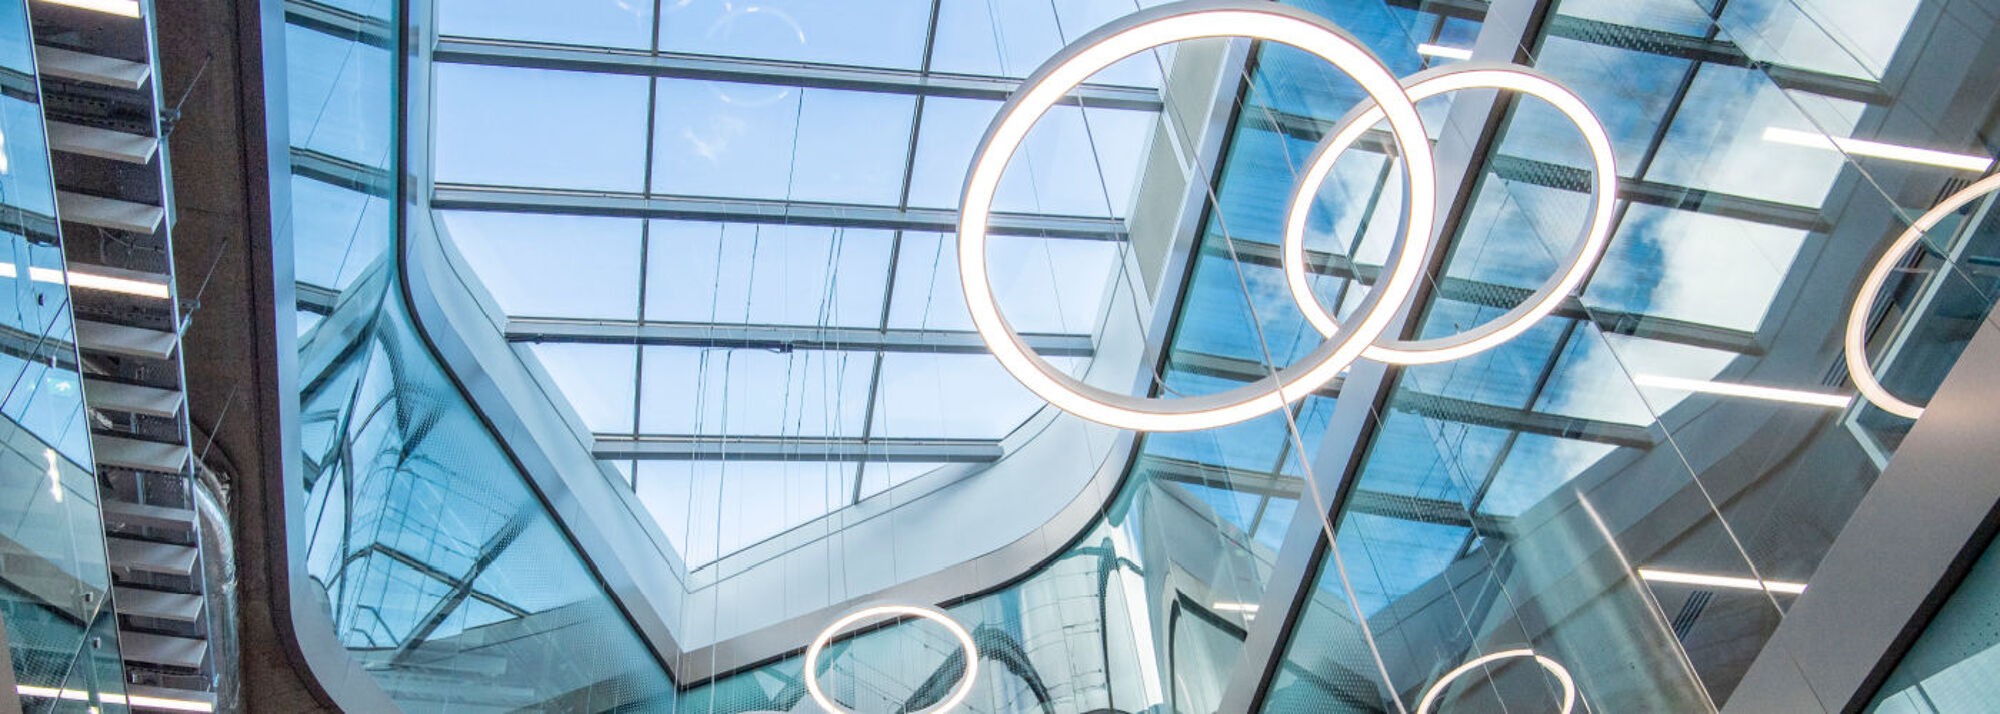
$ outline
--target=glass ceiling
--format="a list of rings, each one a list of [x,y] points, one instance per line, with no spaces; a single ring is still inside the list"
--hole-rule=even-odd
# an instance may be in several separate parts
[[[960,449],[977,462],[1045,405],[1000,370],[971,332],[955,269],[952,211],[975,144],[1012,86],[1069,39],[1151,1],[1024,3],[993,0],[888,0],[859,13],[845,4],[795,0],[749,4],[687,0],[657,4],[624,0],[444,0],[439,7],[434,99],[434,207],[453,242],[509,319],[508,338],[543,367],[596,438],[598,454],[623,473],[692,568],[938,468],[911,455],[914,446]],[[1081,373],[1114,281],[1126,280],[1122,231],[1158,106],[1168,49],[1132,57],[1095,77],[1081,106],[1059,106],[1042,121],[1011,166],[996,203],[1003,216],[989,262],[1002,306],[1017,329],[1037,339],[1060,367]]]

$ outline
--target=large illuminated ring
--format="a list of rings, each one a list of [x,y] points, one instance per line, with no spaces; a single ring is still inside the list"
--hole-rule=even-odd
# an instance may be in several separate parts
[[[1845,359],[1849,373],[1859,392],[1869,401],[1885,411],[1912,419],[1920,418],[1925,409],[1909,403],[1893,395],[1875,378],[1869,365],[1865,342],[1866,321],[1868,313],[1890,275],[1927,232],[1944,218],[1970,202],[2000,189],[2000,175],[1994,175],[1977,182],[1945,199],[1920,217],[1894,241],[1865,278],[1848,315],[1844,343]]]
[[[1429,714],[1447,685],[1475,668],[1496,660],[1523,657],[1531,657],[1558,680],[1563,689],[1562,714],[1571,714],[1576,696],[1576,688],[1572,676],[1562,665],[1550,658],[1537,654],[1531,649],[1515,649],[1488,654],[1471,660],[1448,672],[1428,689],[1422,698],[1414,714]]]
[[[1580,98],[1557,82],[1531,69],[1514,65],[1459,64],[1423,71],[1404,80],[1409,99],[1416,101],[1465,89],[1488,88],[1512,91],[1540,98],[1554,106],[1579,129],[1593,158],[1594,178],[1591,188],[1591,216],[1558,272],[1530,297],[1504,315],[1477,328],[1451,336],[1408,342],[1393,339],[1370,346],[1362,356],[1380,362],[1403,365],[1440,363],[1470,356],[1508,342],[1554,310],[1588,277],[1609,241],[1618,179],[1608,132]],[[1317,145],[1295,190],[1286,217],[1282,246],[1282,266],[1289,290],[1310,324],[1324,336],[1335,336],[1341,327],[1314,296],[1307,278],[1304,246],[1307,220],[1314,199],[1337,159],[1384,115],[1376,105],[1365,104],[1351,112]]]
[[[1228,425],[1270,413],[1323,387],[1354,361],[1385,331],[1397,310],[1376,307],[1400,305],[1411,293],[1422,271],[1433,229],[1437,187],[1432,151],[1414,103],[1386,66],[1355,39],[1317,15],[1278,4],[1251,0],[1202,0],[1162,5],[1126,17],[1093,31],[1043,64],[1005,104],[986,133],[966,180],[958,225],[960,273],[972,323],[1002,366],[1031,391],[1066,412],[1114,427],[1146,431],[1186,431]],[[1298,363],[1256,383],[1211,395],[1164,399],[1133,397],[1090,386],[1054,368],[1030,349],[999,312],[986,269],[988,223],[1001,174],[1033,125],[1057,102],[1089,76],[1134,53],[1173,42],[1212,37],[1245,37],[1291,45],[1328,61],[1358,83],[1384,115],[1407,172],[1410,208],[1405,230],[1391,249],[1395,260],[1386,280],[1380,281],[1357,308],[1360,317],[1340,339],[1328,339]]]
[[[818,663],[821,653],[835,635],[861,620],[887,616],[914,617],[930,620],[944,626],[958,642],[966,657],[965,668],[959,684],[946,699],[934,706],[921,710],[916,714],[943,714],[960,705],[970,694],[977,675],[979,656],[976,644],[967,630],[948,615],[932,608],[904,605],[881,605],[862,609],[849,614],[831,624],[816,637],[806,650],[803,677],[809,694],[827,714],[852,714],[825,694],[818,681]]]

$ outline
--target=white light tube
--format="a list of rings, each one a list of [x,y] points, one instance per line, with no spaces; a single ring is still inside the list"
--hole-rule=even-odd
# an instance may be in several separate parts
[[[1654,569],[1641,567],[1637,570],[1641,578],[1650,581],[1746,590],[1764,590],[1772,593],[1791,594],[1800,594],[1807,588],[1805,583],[1785,582],[1699,574]]]
[[[1687,379],[1645,374],[1633,376],[1633,382],[1638,386],[1774,401],[1833,408],[1845,408],[1853,402],[1852,396],[1748,385],[1744,384]]]
[[[67,285],[76,288],[115,292],[149,298],[168,299],[169,291],[165,284],[98,274],[69,271]],[[29,278],[36,282],[60,285],[65,283],[63,271],[50,268],[30,266]],[[17,278],[19,274],[16,265],[9,263],[0,263],[0,278]]]
[[[1416,48],[1417,54],[1438,58],[1456,60],[1469,60],[1472,56],[1472,50],[1467,48],[1459,48],[1426,43],[1420,43]]]
[[[134,0],[43,0],[52,4],[61,5],[95,11],[130,18],[140,18],[140,4]]]
[[[1259,605],[1254,603],[1234,602],[1218,602],[1212,604],[1212,609],[1219,612],[1233,612],[1254,613],[1259,610]]]
[[[98,696],[103,703],[177,711],[196,712],[213,712],[214,706],[207,702],[136,695],[129,696],[115,693],[103,693]],[[16,685],[18,696],[73,701],[89,701],[90,693],[81,690],[52,688],[24,685]]]
[[[1960,170],[1984,173],[1995,161],[1989,157],[1924,149],[1851,138],[1829,137],[1818,133],[1767,126],[1762,137],[1765,141],[1805,147],[1841,151],[1847,154],[1938,166]]]

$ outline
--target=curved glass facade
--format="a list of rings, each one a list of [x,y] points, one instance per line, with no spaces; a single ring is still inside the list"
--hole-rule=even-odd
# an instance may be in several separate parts
[[[878,591],[850,585],[855,573],[900,572],[894,549],[802,568],[783,558],[713,568],[757,597],[655,595],[668,633],[715,635],[685,652],[635,623],[634,598],[607,583],[516,454],[528,439],[482,414],[457,361],[440,358],[402,263],[403,221],[433,220],[511,352],[561,404],[606,477],[619,478],[690,571],[752,546],[817,552],[773,538],[822,520],[831,542],[868,528],[917,533],[880,494],[921,478],[966,482],[1037,436],[1043,406],[985,355],[958,296],[951,230],[966,158],[1003,97],[1060,45],[1145,3],[886,2],[864,14],[813,3],[441,2],[401,18],[391,4],[286,1],[304,492],[305,564],[345,653],[403,708],[810,710],[801,656],[826,605],[922,597],[971,631],[981,661],[966,712],[1412,711],[1431,698],[1445,711],[1557,710],[1567,684],[1591,711],[1719,711],[1913,423],[1856,398],[1840,343],[1853,293],[1895,233],[1991,167],[1966,49],[1945,41],[1958,17],[1918,1],[1811,9],[1771,2],[1528,0],[1316,0],[1293,3],[1333,20],[1403,76],[1469,59],[1527,64],[1575,90],[1606,124],[1621,174],[1609,250],[1586,284],[1525,334],[1485,354],[1414,368],[1365,363],[1285,410],[1226,428],[1137,437],[1116,488],[1077,497],[1095,511],[1081,532],[1034,535],[1047,557],[971,588],[909,578]],[[1242,42],[1140,55],[1101,73],[1045,121],[1002,185],[993,267],[1014,326],[1079,375],[1107,356],[1141,361],[1139,394],[1208,395],[1264,378],[1321,342],[1286,290],[1277,247],[1287,198],[1312,147],[1364,98],[1355,84],[1295,48]],[[1470,91],[1418,103],[1438,152],[1444,240],[1396,334],[1407,340],[1462,332],[1514,309],[1549,277],[1588,218],[1589,158],[1582,139],[1544,103]],[[1865,313],[1873,373],[1912,403],[1930,398],[1995,300],[1990,200],[1980,199],[1931,230]],[[1313,209],[1307,238],[1312,290],[1343,319],[1376,282],[1407,207],[1402,163],[1378,132],[1342,157]],[[834,639],[815,674],[831,699],[854,711],[915,711],[945,701],[968,664],[944,629],[917,619]],[[1106,348],[1126,294],[1158,299],[1140,344]],[[1197,108],[1178,81],[1202,70],[1222,89]],[[773,602],[772,625],[729,636],[743,609]],[[1549,660],[1514,657],[1459,674],[1461,663],[1525,649]],[[1169,166],[1189,183],[1163,189],[1154,174]],[[1161,211],[1188,217],[1178,229],[1148,225]]]
[[[411,321],[398,278],[395,187],[381,180],[396,163],[398,60],[390,29],[398,23],[394,3],[375,2],[358,7],[289,3],[286,43],[292,144],[291,215],[298,287],[299,404],[304,502],[293,523],[307,533],[295,553],[344,653],[405,711],[550,709],[592,711],[671,709],[674,689],[664,669],[481,418]]]

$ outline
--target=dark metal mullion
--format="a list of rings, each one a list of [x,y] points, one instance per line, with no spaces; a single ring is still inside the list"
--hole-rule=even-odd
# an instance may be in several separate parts
[[[915,160],[921,131],[925,95],[919,93],[914,99],[901,188],[897,204],[898,210],[907,210]],[[880,313],[876,327],[886,335],[898,272],[904,230],[898,229],[892,235]],[[885,354],[877,350],[871,370],[861,434],[864,445],[873,437],[873,425]],[[936,43],[936,33],[942,0],[932,0],[923,53],[918,74],[929,76]],[[861,501],[868,462],[864,460],[856,465],[849,504]],[[885,469],[885,483],[889,477]]]

